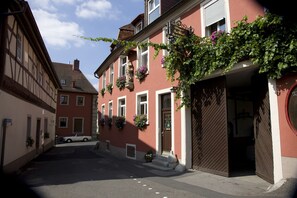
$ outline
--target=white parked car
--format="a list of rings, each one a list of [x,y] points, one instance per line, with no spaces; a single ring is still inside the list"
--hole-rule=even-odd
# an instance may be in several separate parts
[[[92,139],[92,137],[90,136],[82,135],[78,135],[76,134],[72,136],[67,136],[63,137],[64,142],[69,142],[67,143],[74,142],[82,142],[91,141]]]

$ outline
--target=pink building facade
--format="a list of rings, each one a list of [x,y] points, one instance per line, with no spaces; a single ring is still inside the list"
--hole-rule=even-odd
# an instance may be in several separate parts
[[[150,150],[157,156],[162,156],[166,157],[173,154],[182,166],[225,176],[230,176],[249,171],[274,184],[284,178],[296,177],[297,164],[296,141],[296,131],[287,117],[288,96],[296,85],[296,75],[282,78],[278,81],[265,78],[258,74],[258,67],[249,61],[244,61],[236,64],[230,72],[222,76],[213,74],[206,79],[193,85],[189,91],[191,96],[191,106],[176,110],[181,101],[176,101],[174,87],[178,84],[166,78],[166,70],[162,63],[161,59],[168,52],[160,51],[158,55],[154,56],[155,50],[151,47],[134,49],[127,52],[121,47],[115,47],[95,72],[99,80],[99,92],[98,103],[99,118],[103,118],[99,128],[99,140],[103,143],[103,148],[116,155],[138,160],[144,160],[144,154]],[[178,1],[168,10],[161,12],[164,1],[145,0],[144,20],[138,20],[142,27],[140,31],[136,29],[138,23],[134,19],[135,33],[128,40],[142,42],[167,43],[166,26],[169,21],[179,21],[188,27],[192,27],[196,36],[209,36],[212,30],[223,30],[229,32],[236,22],[246,16],[250,22],[264,14],[264,8],[250,0],[244,0],[239,3],[234,0],[200,1]],[[134,122],[134,115],[143,114],[147,116],[147,124],[144,130],[137,128]],[[135,75],[138,69],[145,65],[148,70],[143,81],[139,81]],[[118,116],[126,117],[124,127],[119,130],[116,126],[115,121]],[[122,76],[126,78],[125,89],[119,89],[116,85],[116,80]],[[111,94],[106,90],[110,83],[113,87]],[[209,100],[209,105],[203,104],[204,99]],[[282,88],[277,95],[275,90]],[[218,92],[212,92],[215,88]],[[219,99],[219,103],[213,98]]]

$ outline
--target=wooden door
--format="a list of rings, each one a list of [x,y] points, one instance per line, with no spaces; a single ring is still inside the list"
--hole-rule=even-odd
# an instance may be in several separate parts
[[[253,78],[254,88],[254,126],[255,150],[256,174],[260,177],[271,183],[274,183],[273,164],[272,140],[271,128],[270,115],[270,108],[268,86],[267,76],[258,76]]]
[[[172,130],[171,109],[171,96],[170,94],[166,94],[161,97],[161,116],[162,114],[161,123],[161,131],[162,153],[165,152],[167,153],[171,151],[172,141],[171,143]]]
[[[224,176],[229,176],[229,160],[228,141],[227,118],[226,86],[226,80],[224,76],[212,79],[203,81],[197,83],[191,87],[191,93],[192,97],[191,106],[192,110],[191,114],[192,124],[192,164],[194,169],[200,170]]]

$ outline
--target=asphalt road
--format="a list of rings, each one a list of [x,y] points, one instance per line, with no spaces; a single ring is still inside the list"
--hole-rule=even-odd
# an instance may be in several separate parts
[[[103,198],[176,198],[187,198],[218,197],[222,198],[227,197],[236,197],[229,194],[224,194],[214,191],[196,186],[183,182],[179,182],[177,178],[181,178],[190,173],[178,173],[174,171],[163,171],[150,168],[137,161],[128,159],[118,159],[107,153],[99,152],[94,150],[94,146],[96,142],[85,142],[83,143],[69,143],[57,145],[31,162],[18,174],[18,178],[39,198],[92,198],[96,197]],[[5,192],[10,192],[7,197],[15,197],[20,194],[26,197],[34,197],[31,191],[31,196],[26,196],[25,192],[15,184],[13,190],[4,189]]]
[[[133,160],[123,159],[118,159],[108,154],[93,152],[94,142],[88,142],[86,143],[74,143],[60,144],[43,154],[28,164],[22,171],[19,176],[28,186],[42,198],[75,198],[96,197],[125,198],[154,197],[171,198],[175,197],[196,198],[205,196],[199,196],[194,192],[190,192],[185,189],[179,189],[174,187],[172,181],[166,179],[167,177],[161,177],[146,171],[147,167],[143,167],[138,163]]]

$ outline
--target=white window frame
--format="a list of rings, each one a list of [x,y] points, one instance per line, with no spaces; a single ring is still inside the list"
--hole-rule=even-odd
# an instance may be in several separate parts
[[[60,105],[69,105],[69,95],[61,94],[60,96]],[[61,103],[63,102],[61,99],[63,97],[67,97],[67,103],[65,104]]]
[[[76,106],[85,106],[85,96],[76,96]],[[77,103],[79,102],[79,98],[82,98],[82,104]]]
[[[119,97],[117,100],[117,105],[118,107],[117,112],[117,116],[122,116],[126,117],[127,102],[126,97],[127,96],[122,96],[124,97]],[[120,101],[121,101],[124,100],[125,101],[125,105],[120,105]],[[122,114],[121,109],[124,108],[124,115]]]
[[[105,104],[102,104],[101,107],[101,118],[104,118],[105,116]]]
[[[147,74],[149,71],[149,56],[150,58],[149,51],[150,47],[148,46],[147,45],[147,49],[146,51],[142,51],[143,49],[139,47],[137,49],[138,57],[137,64],[137,68],[140,68],[138,67],[145,65],[141,62],[143,62],[142,60],[143,56],[145,56],[146,54],[147,58],[147,65],[146,63],[147,69]],[[148,42],[150,41],[148,40],[147,40],[142,43]]]
[[[113,115],[113,101],[109,101],[108,106],[108,117],[112,119]]]
[[[152,22],[157,19],[155,19],[152,21],[150,21],[150,14],[157,10],[158,8],[159,10],[159,15],[160,13],[160,4],[160,0],[158,0],[159,2],[158,4],[156,4],[156,0],[150,0],[148,2],[148,24],[152,23]],[[153,6],[151,10],[150,9],[150,3],[153,1]]]
[[[141,31],[143,26],[142,21],[138,23],[137,23],[135,27],[135,34],[136,34]]]
[[[102,88],[105,88],[106,90],[106,71],[104,71],[102,77]]]
[[[114,84],[114,66],[115,65],[111,64],[109,70],[109,83]]]
[[[66,80],[65,79],[61,79],[60,82],[62,86],[66,86]]]
[[[211,0],[209,1],[205,1],[202,3],[201,4],[201,28],[201,33],[202,37],[206,36],[206,27],[207,29],[205,22],[205,9],[212,4],[218,1],[219,0]],[[230,13],[228,9],[229,7],[229,1],[227,0],[222,0],[224,1],[225,17],[225,32],[229,32],[230,28],[231,30],[230,21]],[[222,20],[220,20],[215,23],[217,23]],[[213,24],[215,24],[214,22]]]
[[[59,128],[68,128],[68,117],[59,117]],[[61,123],[62,119],[65,119],[66,125],[65,127],[60,125],[62,124]]]
[[[119,76],[118,74],[119,77],[126,76],[126,70],[128,66],[128,57],[126,56],[121,56],[119,59],[119,72],[118,70],[119,74],[118,72]],[[126,60],[126,61],[124,64],[123,61],[125,58]]]

